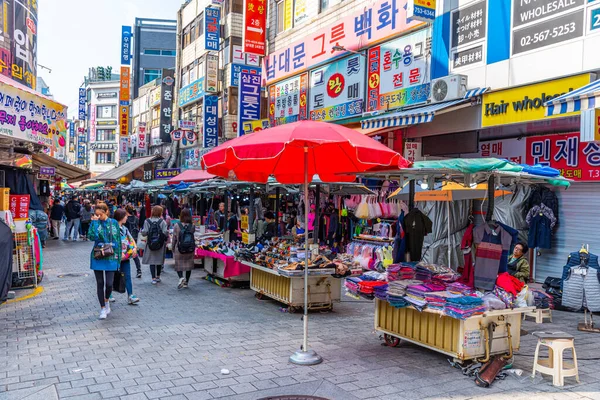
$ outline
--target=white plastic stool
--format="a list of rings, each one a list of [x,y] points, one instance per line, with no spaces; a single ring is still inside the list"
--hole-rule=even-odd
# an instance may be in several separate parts
[[[576,377],[576,380],[579,384],[579,379],[576,354],[574,343],[574,337],[564,332],[534,332],[533,335],[537,337],[538,341],[535,353],[532,377],[535,377],[536,370],[542,374],[553,375],[553,386],[564,386],[564,377]],[[538,360],[540,346],[544,346],[548,347],[549,357],[545,359]],[[563,352],[567,349],[571,349],[573,354],[573,363],[563,361]]]
[[[543,323],[544,318],[545,319],[549,319],[551,323],[552,321],[552,313],[551,309],[537,309],[524,313],[523,318],[524,321],[527,317],[534,318],[536,323],[539,324]]]

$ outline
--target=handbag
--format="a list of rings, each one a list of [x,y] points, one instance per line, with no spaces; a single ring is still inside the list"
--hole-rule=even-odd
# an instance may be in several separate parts
[[[125,279],[125,275],[124,273],[120,271],[116,271],[114,275],[113,284],[113,291],[115,291],[119,293],[124,293],[126,292]]]
[[[114,255],[114,251],[112,243],[101,243],[96,246],[95,246],[93,250],[94,258],[98,260],[108,258],[113,256]]]

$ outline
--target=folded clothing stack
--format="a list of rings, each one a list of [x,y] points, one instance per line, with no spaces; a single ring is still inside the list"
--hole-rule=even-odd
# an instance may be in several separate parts
[[[389,282],[388,289],[388,294],[392,294],[399,297],[405,296],[407,292],[407,287],[413,285],[419,285],[423,283],[422,281],[414,280],[401,280]]]
[[[463,320],[475,315],[481,315],[487,310],[482,299],[477,297],[467,296],[461,296],[463,297],[449,298],[446,300],[446,304],[444,308],[444,313],[450,317]]]
[[[454,282],[452,283],[447,285],[447,289],[450,293],[461,294],[469,294],[472,292],[472,288],[466,285],[459,282]]]
[[[419,265],[417,265],[416,269],[415,278],[424,282],[430,282],[433,277],[433,272],[427,268],[423,266]]]
[[[428,308],[436,310],[443,311],[446,304],[447,299],[451,297],[455,297],[455,296],[446,291],[440,291],[436,292],[430,292],[426,294],[425,299],[428,304]]]
[[[345,279],[345,287],[348,292],[357,296],[359,291],[358,284],[363,281],[359,278],[355,277],[350,277]]]
[[[434,279],[439,281],[443,283],[449,283],[454,282],[460,278],[460,275],[459,275],[453,271],[449,272],[443,273],[442,274],[438,274],[434,276]]]
[[[374,297],[374,293],[375,287],[380,286],[386,285],[387,287],[387,282],[381,281],[362,281],[358,283],[358,294],[362,297],[369,299],[373,299]]]
[[[387,284],[376,286],[374,288],[374,294],[375,298],[382,300],[387,301],[388,288],[388,284],[386,283]]]

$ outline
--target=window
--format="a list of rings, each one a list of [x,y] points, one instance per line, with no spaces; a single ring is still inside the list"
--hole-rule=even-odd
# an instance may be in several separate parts
[[[320,12],[323,12],[332,7],[340,3],[345,0],[320,0]]]
[[[197,37],[197,22],[195,21],[193,22],[192,23],[190,29],[190,43],[195,41]]]
[[[277,5],[277,33],[279,33],[292,28],[293,26],[293,18],[294,0],[278,0]]]
[[[144,55],[148,55],[165,56],[175,56],[176,54],[176,50],[169,50],[149,49],[145,49],[144,51]]]
[[[97,106],[97,118],[115,118],[116,116],[116,105],[110,105],[106,106]]]
[[[144,72],[144,84],[146,84],[162,76],[162,70],[158,69],[145,69]]]
[[[204,33],[204,13],[203,13],[199,15],[197,19],[197,36],[198,38],[202,36]]]
[[[188,46],[191,42],[191,37],[190,28],[189,26],[185,28],[183,34],[183,46],[184,48]]]
[[[115,130],[113,129],[98,129],[97,132],[97,136],[96,140],[99,141],[115,141],[116,137]]]
[[[115,153],[109,152],[96,152],[95,154],[96,160],[96,164],[114,164],[115,162]]]
[[[242,0],[232,0],[232,12],[237,13],[243,14],[244,10],[244,1]]]
[[[277,3],[277,33],[280,33],[284,31],[285,15],[285,1],[281,1]]]

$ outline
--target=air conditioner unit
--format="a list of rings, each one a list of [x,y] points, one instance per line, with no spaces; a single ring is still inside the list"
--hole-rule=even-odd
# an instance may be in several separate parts
[[[437,103],[457,99],[464,97],[467,91],[467,76],[463,75],[451,75],[434,80],[431,83],[431,95],[430,99],[431,103]]]
[[[376,111],[364,112],[361,116],[365,118],[372,117],[379,115],[379,111],[377,109]]]

